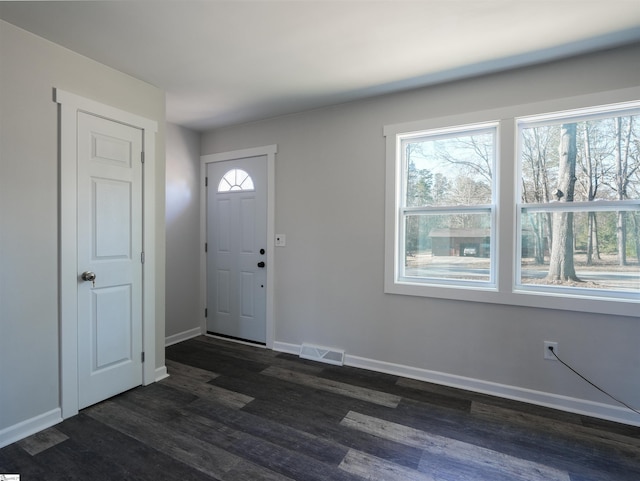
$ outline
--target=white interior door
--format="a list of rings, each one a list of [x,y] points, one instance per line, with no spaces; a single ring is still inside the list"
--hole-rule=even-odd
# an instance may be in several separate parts
[[[78,224],[77,229],[78,271],[78,386],[79,408],[83,408],[141,384],[143,372],[142,355],[142,133],[140,129],[81,112],[78,116]]]
[[[208,163],[207,169],[207,329],[209,333],[260,343],[266,343],[266,276],[267,222],[267,156],[248,158]]]

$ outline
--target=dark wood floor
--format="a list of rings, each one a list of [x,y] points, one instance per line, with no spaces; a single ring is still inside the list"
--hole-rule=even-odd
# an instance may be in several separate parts
[[[372,372],[305,361],[290,355],[214,339],[200,337],[167,348],[168,379],[131,391],[91,407],[52,428],[0,450],[0,473],[20,473],[22,480],[117,480],[280,481],[288,480],[489,481],[636,481],[640,480],[640,429],[463,391]]]

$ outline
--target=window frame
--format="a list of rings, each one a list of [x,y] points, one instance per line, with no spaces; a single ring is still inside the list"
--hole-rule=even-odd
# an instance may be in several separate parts
[[[520,257],[517,252],[520,241],[520,236],[514,226],[520,227],[520,203],[518,180],[518,120],[524,118],[532,120],[554,116],[560,118],[572,111],[582,110],[588,116],[603,106],[618,104],[632,104],[640,100],[640,86],[623,89],[486,110],[387,125],[382,128],[385,139],[385,238],[384,293],[391,294],[552,309],[637,317],[640,293],[623,298],[591,292],[576,293],[573,288],[569,293],[557,288],[553,290],[522,288],[518,286]],[[438,283],[420,283],[398,282],[400,252],[399,239],[400,217],[398,210],[402,201],[402,162],[398,161],[402,153],[401,139],[410,136],[421,137],[425,131],[453,129],[468,125],[493,123],[498,123],[496,155],[494,212],[495,240],[492,244],[492,260],[495,264],[495,286],[457,285]]]
[[[396,241],[398,245],[396,263],[396,282],[408,285],[428,285],[458,288],[470,288],[496,290],[496,272],[495,242],[490,242],[490,272],[488,281],[468,281],[434,277],[414,277],[402,275],[400,271],[404,271],[404,261],[406,257],[406,242],[401,242],[406,236],[406,220],[408,215],[425,214],[437,214],[441,215],[467,213],[489,213],[490,223],[490,238],[495,241],[496,235],[496,196],[497,188],[496,175],[492,177],[491,194],[491,204],[447,205],[410,207],[406,205],[406,198],[407,182],[406,175],[408,171],[405,146],[412,141],[418,141],[422,139],[434,139],[451,137],[455,134],[468,135],[484,133],[492,133],[494,138],[494,151],[492,171],[495,175],[499,161],[499,122],[491,121],[423,131],[397,134],[396,140],[399,144],[399,152],[400,158],[396,160],[400,165],[400,175],[398,179],[400,192],[399,205],[397,209],[398,221],[398,231],[396,235]]]
[[[522,184],[518,182],[516,186],[515,198],[516,204],[516,237],[517,245],[514,262],[515,267],[514,290],[518,292],[538,292],[550,295],[559,295],[577,297],[591,296],[607,292],[605,298],[625,300],[633,296],[633,292],[609,289],[601,291],[597,289],[589,288],[522,284],[522,218],[524,212],[569,212],[573,213],[584,212],[593,212],[598,213],[636,210],[640,203],[640,199],[614,200],[597,199],[598,201],[551,202],[547,203],[526,203],[522,201]],[[516,174],[519,179],[522,174],[522,144],[521,140],[523,129],[547,126],[553,126],[563,123],[577,123],[592,120],[599,120],[632,115],[640,116],[640,100],[636,101],[602,105],[532,116],[516,117],[517,152],[516,159],[518,169]]]

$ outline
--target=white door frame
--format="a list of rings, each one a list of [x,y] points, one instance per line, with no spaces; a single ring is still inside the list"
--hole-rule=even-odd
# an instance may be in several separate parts
[[[62,417],[67,418],[78,413],[78,300],[77,231],[77,121],[77,112],[83,112],[130,125],[143,130],[143,145],[145,156],[143,179],[143,250],[145,257],[143,268],[143,315],[142,324],[145,359],[143,370],[143,385],[155,382],[155,349],[156,342],[155,297],[156,282],[155,278],[156,256],[155,225],[155,138],[158,127],[157,122],[56,88],[55,101],[59,104],[60,122],[59,246],[60,346],[60,401]]]
[[[208,163],[235,160],[245,158],[263,156],[267,156],[267,234],[266,261],[267,265],[266,296],[266,347],[273,350],[274,338],[274,276],[275,198],[275,156],[277,152],[277,144],[265,146],[205,155],[201,155],[201,216],[200,220],[201,250],[200,272],[201,282],[200,298],[202,307],[201,332],[206,334],[206,319],[204,315],[207,302],[207,271],[206,254],[203,248],[206,242],[207,220],[207,209],[205,181]]]

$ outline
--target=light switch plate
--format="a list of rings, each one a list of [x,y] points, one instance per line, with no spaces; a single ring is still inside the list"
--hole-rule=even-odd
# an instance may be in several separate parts
[[[283,247],[286,246],[286,235],[282,234],[276,234],[275,237],[275,246],[279,247]]]

